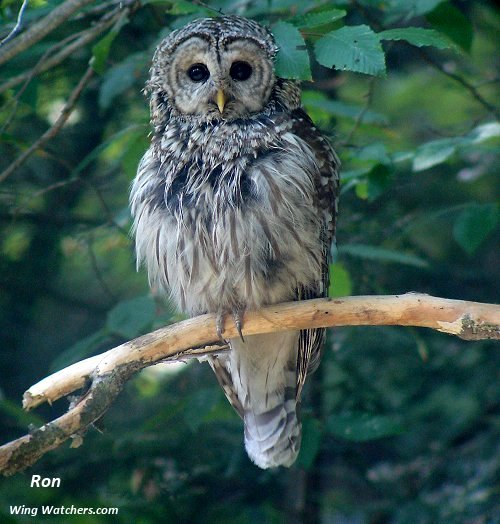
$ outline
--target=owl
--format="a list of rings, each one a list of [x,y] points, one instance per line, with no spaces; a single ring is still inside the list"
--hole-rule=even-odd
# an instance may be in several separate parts
[[[245,336],[241,325],[243,312],[286,301],[325,297],[328,289],[328,260],[335,227],[339,161],[325,137],[319,132],[300,105],[300,83],[275,76],[274,60],[278,50],[270,30],[253,21],[236,15],[196,20],[166,37],[156,49],[145,92],[150,96],[151,123],[153,128],[151,144],[140,163],[131,188],[130,200],[138,263],[147,267],[151,287],[167,291],[180,310],[192,316],[207,313],[216,313],[218,335],[222,335],[223,318],[232,314],[241,337],[229,339],[230,351],[208,359],[226,396],[243,420],[245,446],[250,459],[261,468],[293,465],[302,443],[299,404],[305,378],[318,364],[324,337],[323,328]]]

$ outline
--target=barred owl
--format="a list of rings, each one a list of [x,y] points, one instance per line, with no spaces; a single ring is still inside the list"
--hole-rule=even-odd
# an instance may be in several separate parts
[[[151,103],[152,143],[140,163],[130,196],[138,264],[145,263],[151,286],[168,291],[180,309],[190,315],[216,313],[219,333],[224,315],[232,314],[241,336],[242,312],[280,302],[326,296],[328,285],[328,259],[335,226],[339,159],[301,107],[299,82],[276,77],[273,62],[278,49],[270,32],[256,22],[235,15],[197,20],[165,37],[156,50],[146,88]],[[322,328],[231,338],[229,352],[210,358],[210,363],[229,401],[243,419],[245,447],[251,460],[261,468],[292,465],[298,455],[302,432],[298,411],[302,387],[307,373],[317,366],[324,338]]]

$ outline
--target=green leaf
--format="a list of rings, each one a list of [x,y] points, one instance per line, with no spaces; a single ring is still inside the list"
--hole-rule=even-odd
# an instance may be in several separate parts
[[[155,317],[156,306],[152,298],[148,296],[144,296],[120,302],[108,313],[106,325],[107,329],[111,332],[127,339],[131,339],[136,337],[143,333],[146,328],[152,323]]]
[[[306,80],[312,80],[311,74],[309,57],[304,40],[299,30],[291,24],[284,22],[279,22],[272,27],[272,31],[276,42],[279,48],[275,64],[276,76],[283,78]]]
[[[302,15],[298,15],[288,20],[288,22],[298,27],[308,28],[312,28],[328,24],[336,21],[346,16],[346,11],[339,9],[327,9],[327,10],[316,12],[312,12]]]
[[[368,174],[370,167],[364,167],[360,168],[354,169],[349,170],[341,171],[340,175],[340,179],[344,184],[353,180],[358,180]]]
[[[326,427],[329,432],[336,436],[347,440],[359,442],[367,441],[400,434],[405,430],[397,417],[386,415],[373,415],[369,413],[355,412],[350,412],[338,415],[331,415],[327,418]]]
[[[135,137],[135,139],[130,141],[128,146],[124,151],[121,161],[122,168],[129,179],[132,180],[136,175],[139,162],[150,144],[146,133],[138,133]]]
[[[473,129],[465,138],[474,144],[478,144],[487,140],[498,137],[500,136],[500,122],[487,122],[489,123],[482,124]]]
[[[400,151],[392,153],[391,157],[392,161],[394,164],[406,162],[411,161],[414,157],[414,151],[409,150],[407,151]]]
[[[385,56],[378,37],[368,26],[364,25],[358,26],[347,26],[335,31],[330,32],[316,42],[315,47],[316,57],[319,63],[326,67],[363,73],[373,75],[385,75]]]
[[[201,7],[193,3],[186,0],[178,0],[173,2],[168,2],[170,5],[166,10],[167,13],[173,15],[183,15],[195,13],[199,11]],[[151,2],[151,0],[148,1]]]
[[[340,176],[341,184],[341,194],[346,193],[354,187],[357,198],[368,199],[368,185],[367,176],[371,169],[369,166],[361,168],[342,171]]]
[[[378,33],[378,37],[382,40],[404,40],[413,45],[418,47],[431,46],[441,49],[452,48],[452,44],[450,40],[435,30],[416,27],[409,27],[405,28],[398,28],[386,30]]]
[[[369,202],[373,201],[384,193],[388,188],[392,179],[392,170],[386,164],[377,164],[369,171],[367,178],[368,185],[367,188],[367,194]]]
[[[304,91],[302,97],[303,103],[308,112],[314,112],[315,110],[319,113],[356,120],[358,119],[361,113],[363,113],[362,122],[366,124],[377,124],[384,125],[388,124],[388,120],[386,116],[381,113],[376,112],[372,110],[367,110],[363,106],[352,104],[337,100],[332,100],[322,93],[314,91]]]
[[[487,204],[473,204],[462,211],[455,222],[453,230],[453,235],[457,243],[469,254],[473,254],[495,228],[497,224],[499,216],[499,209],[497,205],[493,203]]]
[[[423,171],[448,160],[451,156],[455,154],[458,145],[460,141],[460,137],[458,138],[446,138],[428,142],[418,147],[413,160],[412,169],[415,172]]]
[[[450,3],[444,3],[439,5],[431,12],[427,14],[426,18],[431,25],[440,32],[444,34],[465,51],[470,52],[474,33],[472,25],[469,19],[458,9]]]
[[[104,73],[106,61],[109,54],[110,48],[113,41],[117,34],[116,32],[111,31],[92,47],[92,55],[93,53],[92,65],[93,69],[99,74]]]
[[[392,163],[391,159],[388,155],[386,145],[382,142],[377,141],[356,151],[356,160],[364,160],[375,161],[380,164],[389,165]]]
[[[428,266],[427,261],[415,255],[412,255],[398,251],[364,244],[348,244],[343,246],[339,247],[339,253],[357,257],[369,260],[374,260],[387,263],[395,263],[423,268]]]
[[[412,168],[414,172],[422,171],[428,169],[444,162],[457,152],[460,148],[464,148],[475,144],[479,144],[490,139],[495,138],[500,136],[500,123],[496,122],[489,122],[478,126],[465,136],[454,137],[435,140],[425,143],[418,147],[414,155]]]
[[[171,7],[166,9],[166,12],[172,15],[182,15],[194,13],[198,11],[199,7],[193,3],[189,2],[186,0],[179,0],[171,3]]]
[[[352,281],[349,273],[342,263],[333,263],[329,265],[330,286],[329,284],[328,296],[332,298],[335,297],[340,297],[352,295]]]
[[[368,189],[368,182],[367,180],[363,180],[358,182],[357,182],[355,186],[355,193],[357,197],[363,200],[367,200],[369,196]]]
[[[303,468],[307,471],[312,467],[315,459],[319,451],[322,437],[322,429],[320,421],[311,417],[305,417],[302,422],[302,440],[300,452],[297,461],[296,465]]]
[[[105,72],[99,92],[99,106],[104,109],[108,109],[111,105],[115,98],[131,87],[138,79],[138,72],[149,62],[149,58],[143,53],[137,53],[132,55],[120,63],[114,66]]]
[[[390,20],[403,17],[406,21],[416,17],[427,13],[433,10],[438,5],[445,0],[389,0],[387,10]]]
[[[125,128],[113,135],[93,149],[72,171],[70,175],[74,176],[81,172],[101,155],[109,155],[107,159],[116,158],[128,151],[129,145],[138,139],[147,135],[148,131],[146,125],[134,124]]]
[[[92,54],[93,56],[91,61],[92,67],[96,73],[101,74],[104,72],[111,45],[123,26],[129,21],[127,17],[124,13],[117,21],[106,35],[92,47]]]

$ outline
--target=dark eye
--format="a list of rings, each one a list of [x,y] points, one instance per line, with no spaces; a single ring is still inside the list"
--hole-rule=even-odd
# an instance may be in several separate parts
[[[239,81],[245,81],[251,76],[252,72],[252,68],[250,64],[246,62],[242,61],[238,61],[233,63],[230,69],[230,75],[232,79]]]
[[[189,68],[187,73],[190,79],[195,82],[202,82],[208,79],[210,75],[208,68],[203,64],[199,63],[193,65]]]

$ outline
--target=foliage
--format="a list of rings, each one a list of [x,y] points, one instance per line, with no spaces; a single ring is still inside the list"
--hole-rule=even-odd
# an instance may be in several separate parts
[[[65,408],[64,403],[26,415],[18,406],[22,391],[52,371],[180,318],[164,298],[151,297],[144,272],[135,273],[126,193],[148,141],[148,106],[141,93],[155,46],[168,32],[197,17],[237,12],[269,24],[280,47],[276,65],[279,75],[303,80],[303,104],[318,126],[331,137],[343,162],[338,244],[331,269],[330,295],[417,292],[494,303],[498,279],[498,203],[495,199],[499,134],[498,110],[493,104],[498,78],[494,62],[499,16],[489,1],[399,0],[322,1],[260,0],[245,3],[145,0],[138,2],[91,3],[0,68],[0,402],[3,442],[25,433],[28,424],[53,418]],[[304,439],[297,466],[289,471],[260,471],[249,463],[243,450],[241,425],[205,365],[157,366],[138,375],[105,418],[105,432],[90,431],[79,449],[58,448],[29,471],[0,483],[0,520],[23,523],[28,517],[10,516],[9,505],[73,504],[78,507],[118,506],[121,512],[109,522],[319,522],[485,522],[495,520],[494,478],[498,463],[496,356],[489,342],[464,343],[439,334],[400,328],[351,328],[331,332],[320,370],[309,379],[303,404]],[[39,144],[25,162],[9,174],[8,167],[53,125],[90,63],[94,73],[53,138]],[[25,31],[64,2],[30,2],[23,15]],[[21,1],[1,0],[0,5],[0,40],[14,27]],[[63,478],[58,490],[28,490],[31,472]],[[1,53],[16,41],[16,36],[0,47]],[[84,522],[109,521],[98,516]]]

